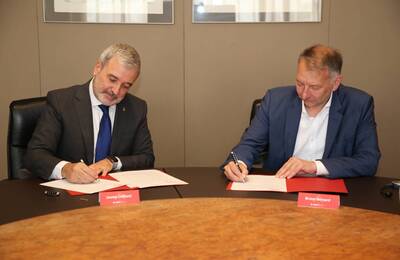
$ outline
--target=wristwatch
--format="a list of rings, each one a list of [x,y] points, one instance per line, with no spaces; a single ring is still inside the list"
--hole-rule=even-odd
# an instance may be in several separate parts
[[[113,156],[107,156],[106,159],[108,159],[112,164],[112,169],[110,170],[114,170],[116,169],[118,165],[118,161],[117,157]]]

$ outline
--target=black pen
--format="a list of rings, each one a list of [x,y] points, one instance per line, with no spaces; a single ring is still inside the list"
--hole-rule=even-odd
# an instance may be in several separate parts
[[[230,153],[233,160],[235,164],[240,172],[241,173],[242,173],[238,160],[237,156],[236,155],[232,150],[231,153]],[[246,180],[242,177],[244,176],[241,176],[242,180],[242,183],[246,182],[244,181]]]

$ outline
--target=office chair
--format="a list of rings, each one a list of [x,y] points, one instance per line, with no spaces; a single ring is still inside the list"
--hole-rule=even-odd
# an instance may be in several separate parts
[[[250,115],[250,120],[249,125],[251,122],[251,121],[254,117],[257,111],[261,105],[262,99],[257,99],[253,101],[252,107]]]
[[[249,124],[251,124],[251,122],[261,105],[262,99],[255,99],[252,104],[252,107],[250,115],[250,120]],[[253,167],[260,168],[258,167],[262,167],[262,163],[264,159],[266,156],[266,151],[262,151],[259,158],[256,159],[253,164],[254,164]]]
[[[7,150],[8,172],[8,179],[28,179],[34,177],[28,170],[23,168],[23,161],[27,147],[42,111],[44,110],[46,103],[46,97],[38,97],[36,98],[25,99],[12,101],[9,107],[9,122],[8,131]]]

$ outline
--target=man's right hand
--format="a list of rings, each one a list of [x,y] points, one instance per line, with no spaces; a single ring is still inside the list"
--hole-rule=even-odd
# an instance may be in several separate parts
[[[87,183],[91,183],[97,179],[98,175],[96,171],[90,168],[86,164],[82,162],[77,162],[79,163],[68,163],[62,168],[61,175],[67,180],[72,183],[81,183],[79,184]]]
[[[239,163],[240,168],[241,172],[239,170],[236,164],[232,161],[231,161],[226,165],[224,167],[224,173],[229,180],[236,182],[243,182],[248,174],[248,170],[246,165],[240,162]]]

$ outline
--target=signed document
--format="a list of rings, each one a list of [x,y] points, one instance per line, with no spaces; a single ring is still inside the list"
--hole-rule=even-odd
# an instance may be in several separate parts
[[[122,186],[125,184],[119,182],[100,178],[95,181],[91,183],[85,184],[79,184],[68,182],[68,181],[64,179],[60,180],[56,180],[43,183],[39,185],[50,187],[62,189],[86,194],[90,194]]]
[[[246,175],[246,180],[244,183],[240,182],[232,182],[231,187],[230,185],[230,190],[255,191],[270,191],[287,192],[286,179],[284,178],[277,178],[273,175],[248,175],[247,177]],[[229,190],[229,185],[228,188]]]
[[[165,173],[159,170],[152,169],[150,170],[123,171],[110,174],[110,176],[117,180],[121,183],[131,188],[135,187],[140,188],[153,187],[160,186],[183,185],[188,183]]]

